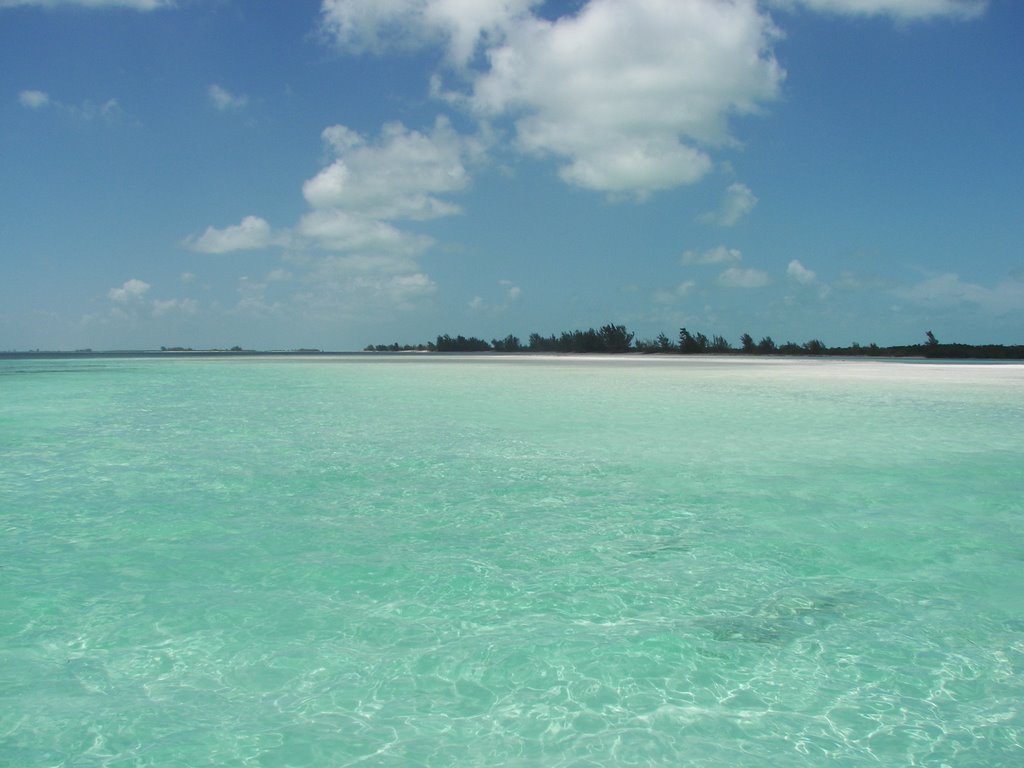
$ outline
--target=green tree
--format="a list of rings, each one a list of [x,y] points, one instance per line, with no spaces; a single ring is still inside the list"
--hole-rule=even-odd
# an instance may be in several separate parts
[[[706,352],[709,344],[707,337],[703,333],[691,334],[684,326],[679,333],[679,349],[682,354],[694,354]]]
[[[501,340],[493,339],[491,345],[494,351],[507,352],[519,352],[524,350],[519,338],[511,334]]]
[[[727,339],[718,335],[714,335],[710,344],[710,352],[722,353],[731,351],[732,347]]]
[[[491,349],[490,345],[485,340],[474,337],[467,338],[461,335],[454,338],[446,334],[437,337],[436,346],[437,352],[466,352],[487,351]]]
[[[604,351],[614,353],[623,353],[628,351],[634,337],[634,334],[621,325],[608,324],[601,327],[599,334],[604,347]]]

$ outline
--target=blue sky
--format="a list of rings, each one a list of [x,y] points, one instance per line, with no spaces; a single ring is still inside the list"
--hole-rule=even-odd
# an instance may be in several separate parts
[[[443,333],[498,337],[622,323],[645,338],[682,327],[737,340],[742,333],[800,342],[816,337],[830,345],[918,343],[930,328],[941,341],[1024,343],[1024,6],[1013,0],[564,0],[0,0],[0,349],[153,348],[158,346],[359,349],[368,343],[416,343]]]

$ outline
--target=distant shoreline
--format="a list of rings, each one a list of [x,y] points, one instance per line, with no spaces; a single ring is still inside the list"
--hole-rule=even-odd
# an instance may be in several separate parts
[[[513,334],[490,341],[474,336],[439,334],[434,341],[412,345],[387,344],[367,345],[363,352],[471,352],[584,354],[603,353],[617,354],[638,353],[657,355],[709,355],[755,357],[838,357],[957,359],[1024,359],[1024,345],[941,343],[930,330],[925,333],[926,343],[882,347],[874,343],[863,345],[856,342],[844,347],[830,347],[816,338],[801,344],[789,341],[780,344],[767,335],[757,341],[748,333],[742,334],[738,348],[722,336],[690,331],[685,327],[679,329],[677,340],[662,333],[654,339],[642,339],[623,325],[609,323],[599,328],[577,329],[546,336],[532,332],[525,342]]]
[[[621,359],[730,361],[854,361],[942,363],[967,363],[971,362],[1024,364],[1024,348],[1010,348],[1017,354],[987,355],[954,354],[947,356],[939,354],[896,354],[892,353],[868,354],[861,353],[845,354],[837,350],[824,354],[814,355],[779,352],[768,354],[733,352],[684,354],[633,350],[617,353],[600,352],[506,351],[439,351],[417,350],[352,351],[293,350],[72,350],[0,351],[0,360],[172,359],[317,358],[393,358],[416,359],[432,358],[501,359]]]

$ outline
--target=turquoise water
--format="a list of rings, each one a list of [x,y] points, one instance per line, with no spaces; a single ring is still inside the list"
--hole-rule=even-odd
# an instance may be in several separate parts
[[[740,766],[1014,766],[1024,758],[1024,366],[614,358],[517,358],[357,357],[307,359],[5,360],[0,372],[0,766]]]

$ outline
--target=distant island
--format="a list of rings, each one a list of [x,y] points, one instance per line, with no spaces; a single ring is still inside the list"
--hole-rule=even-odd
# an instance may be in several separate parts
[[[363,348],[362,353],[444,353],[639,354],[828,357],[920,358],[943,359],[1024,360],[1024,345],[942,343],[928,330],[923,343],[882,347],[874,343],[863,345],[856,343],[842,347],[829,347],[816,338],[800,344],[790,341],[778,345],[769,335],[757,341],[748,333],[740,335],[738,347],[721,335],[708,336],[681,327],[675,340],[662,333],[653,339],[639,339],[623,325],[610,323],[596,329],[565,331],[547,336],[531,333],[525,343],[514,334],[488,341],[480,337],[442,334],[433,341],[415,344],[371,344]],[[156,349],[95,350],[88,348],[72,350],[16,350],[0,351],[0,359],[51,358],[187,357],[306,356],[354,355],[360,352],[334,352],[312,347],[285,349],[251,349],[235,345],[231,347],[162,346]]]
[[[515,334],[489,341],[476,337],[440,335],[433,341],[413,345],[379,344],[366,346],[363,352],[413,352],[585,353],[702,354],[859,357],[916,357],[950,359],[1024,359],[1024,345],[973,345],[957,343],[941,343],[929,329],[922,344],[882,347],[873,343],[866,345],[855,343],[845,347],[829,347],[816,338],[800,344],[790,341],[778,345],[769,335],[757,341],[748,333],[741,334],[738,347],[734,347],[726,338],[716,335],[711,336],[681,328],[675,340],[661,333],[654,339],[640,340],[624,326],[611,323],[596,329],[565,331],[547,336],[532,332],[524,344]]]

